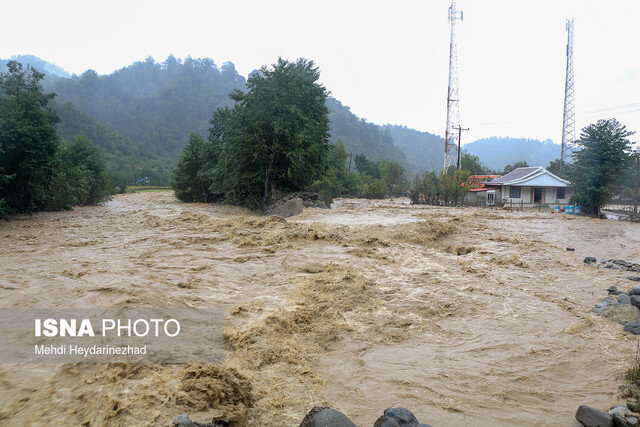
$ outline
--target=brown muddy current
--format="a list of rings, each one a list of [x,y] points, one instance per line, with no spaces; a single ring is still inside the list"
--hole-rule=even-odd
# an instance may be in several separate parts
[[[169,193],[143,193],[118,196],[103,206],[78,208],[72,212],[44,213],[0,223],[0,307],[222,307],[225,311],[225,361],[223,365],[31,364],[0,365],[0,424],[113,425],[163,425],[182,412],[201,422],[216,415],[237,425],[297,425],[312,405],[329,405],[342,411],[359,425],[371,425],[387,406],[409,407],[421,421],[435,425],[570,424],[576,409],[582,403],[604,408],[621,401],[617,392],[621,373],[633,361],[637,340],[612,321],[589,313],[591,307],[605,296],[608,285],[630,288],[626,273],[583,265],[582,257],[619,258],[640,263],[640,226],[622,222],[579,218],[545,212],[512,212],[494,209],[411,206],[406,199],[378,201],[338,199],[331,210],[309,209],[294,218],[262,217],[232,206],[181,204]]]

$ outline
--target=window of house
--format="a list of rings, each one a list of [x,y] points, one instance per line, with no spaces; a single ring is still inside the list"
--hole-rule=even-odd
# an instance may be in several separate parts
[[[513,186],[511,187],[510,188],[510,198],[520,198],[521,196],[521,187],[517,187]]]
[[[557,190],[557,199],[565,199],[565,188],[563,187],[558,187]]]
[[[487,204],[489,205],[493,205],[495,202],[495,192],[493,191],[488,191],[487,194]]]

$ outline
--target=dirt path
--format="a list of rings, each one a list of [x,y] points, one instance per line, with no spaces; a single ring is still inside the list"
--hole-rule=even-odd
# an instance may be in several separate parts
[[[548,213],[410,206],[406,199],[384,201],[338,200],[331,210],[310,209],[295,218],[259,217],[239,208],[178,203],[170,193],[143,193],[118,196],[104,206],[80,208],[70,212],[44,213],[0,224],[0,303],[2,307],[217,307],[225,308],[225,365],[0,365],[0,424],[40,423],[110,425],[163,424],[184,411],[199,421],[215,415],[239,423],[296,425],[313,404],[327,404],[343,411],[359,425],[371,425],[386,407],[399,405],[411,408],[421,421],[437,425],[569,424],[579,403],[606,407],[617,401],[618,376],[633,359],[637,340],[622,332],[621,326],[589,313],[591,306],[603,298],[609,285],[630,288],[626,273],[582,265],[582,257],[619,258],[640,263],[640,226],[622,222],[587,219]]]

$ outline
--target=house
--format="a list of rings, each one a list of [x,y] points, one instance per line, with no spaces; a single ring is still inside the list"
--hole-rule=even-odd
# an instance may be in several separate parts
[[[490,181],[500,177],[500,175],[470,175],[468,182],[463,184],[464,186],[469,187],[469,190],[465,196],[463,204],[467,206],[492,206],[496,204],[496,200],[499,204],[500,198],[496,199],[496,191],[497,186],[492,186]]]
[[[505,175],[487,182],[486,185],[495,188],[496,194],[496,200],[501,200],[502,205],[506,205],[530,207],[539,205],[544,206],[566,206],[574,193],[574,189],[569,181],[563,179],[553,174],[544,168],[539,167],[528,167],[518,168]]]

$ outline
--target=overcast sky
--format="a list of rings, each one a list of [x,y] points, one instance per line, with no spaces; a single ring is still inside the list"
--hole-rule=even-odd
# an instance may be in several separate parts
[[[393,123],[443,135],[445,123],[448,64],[449,26],[447,19],[448,0],[349,1],[257,0],[231,1],[141,1],[137,0],[81,1],[20,1],[4,2],[0,39],[0,58],[31,53],[78,74],[91,68],[104,75],[150,55],[161,61],[169,55],[213,58],[218,65],[231,60],[243,76],[262,65],[273,63],[278,56],[293,59],[301,56],[314,60],[321,68],[322,81],[333,95],[359,116],[378,124]],[[464,12],[464,22],[458,26],[461,123],[472,129],[463,136],[463,143],[491,135],[561,140],[566,41],[565,18],[575,17],[575,80],[578,129],[599,118],[615,117],[633,130],[640,130],[640,0],[539,0],[533,1],[461,0],[456,3]]]

